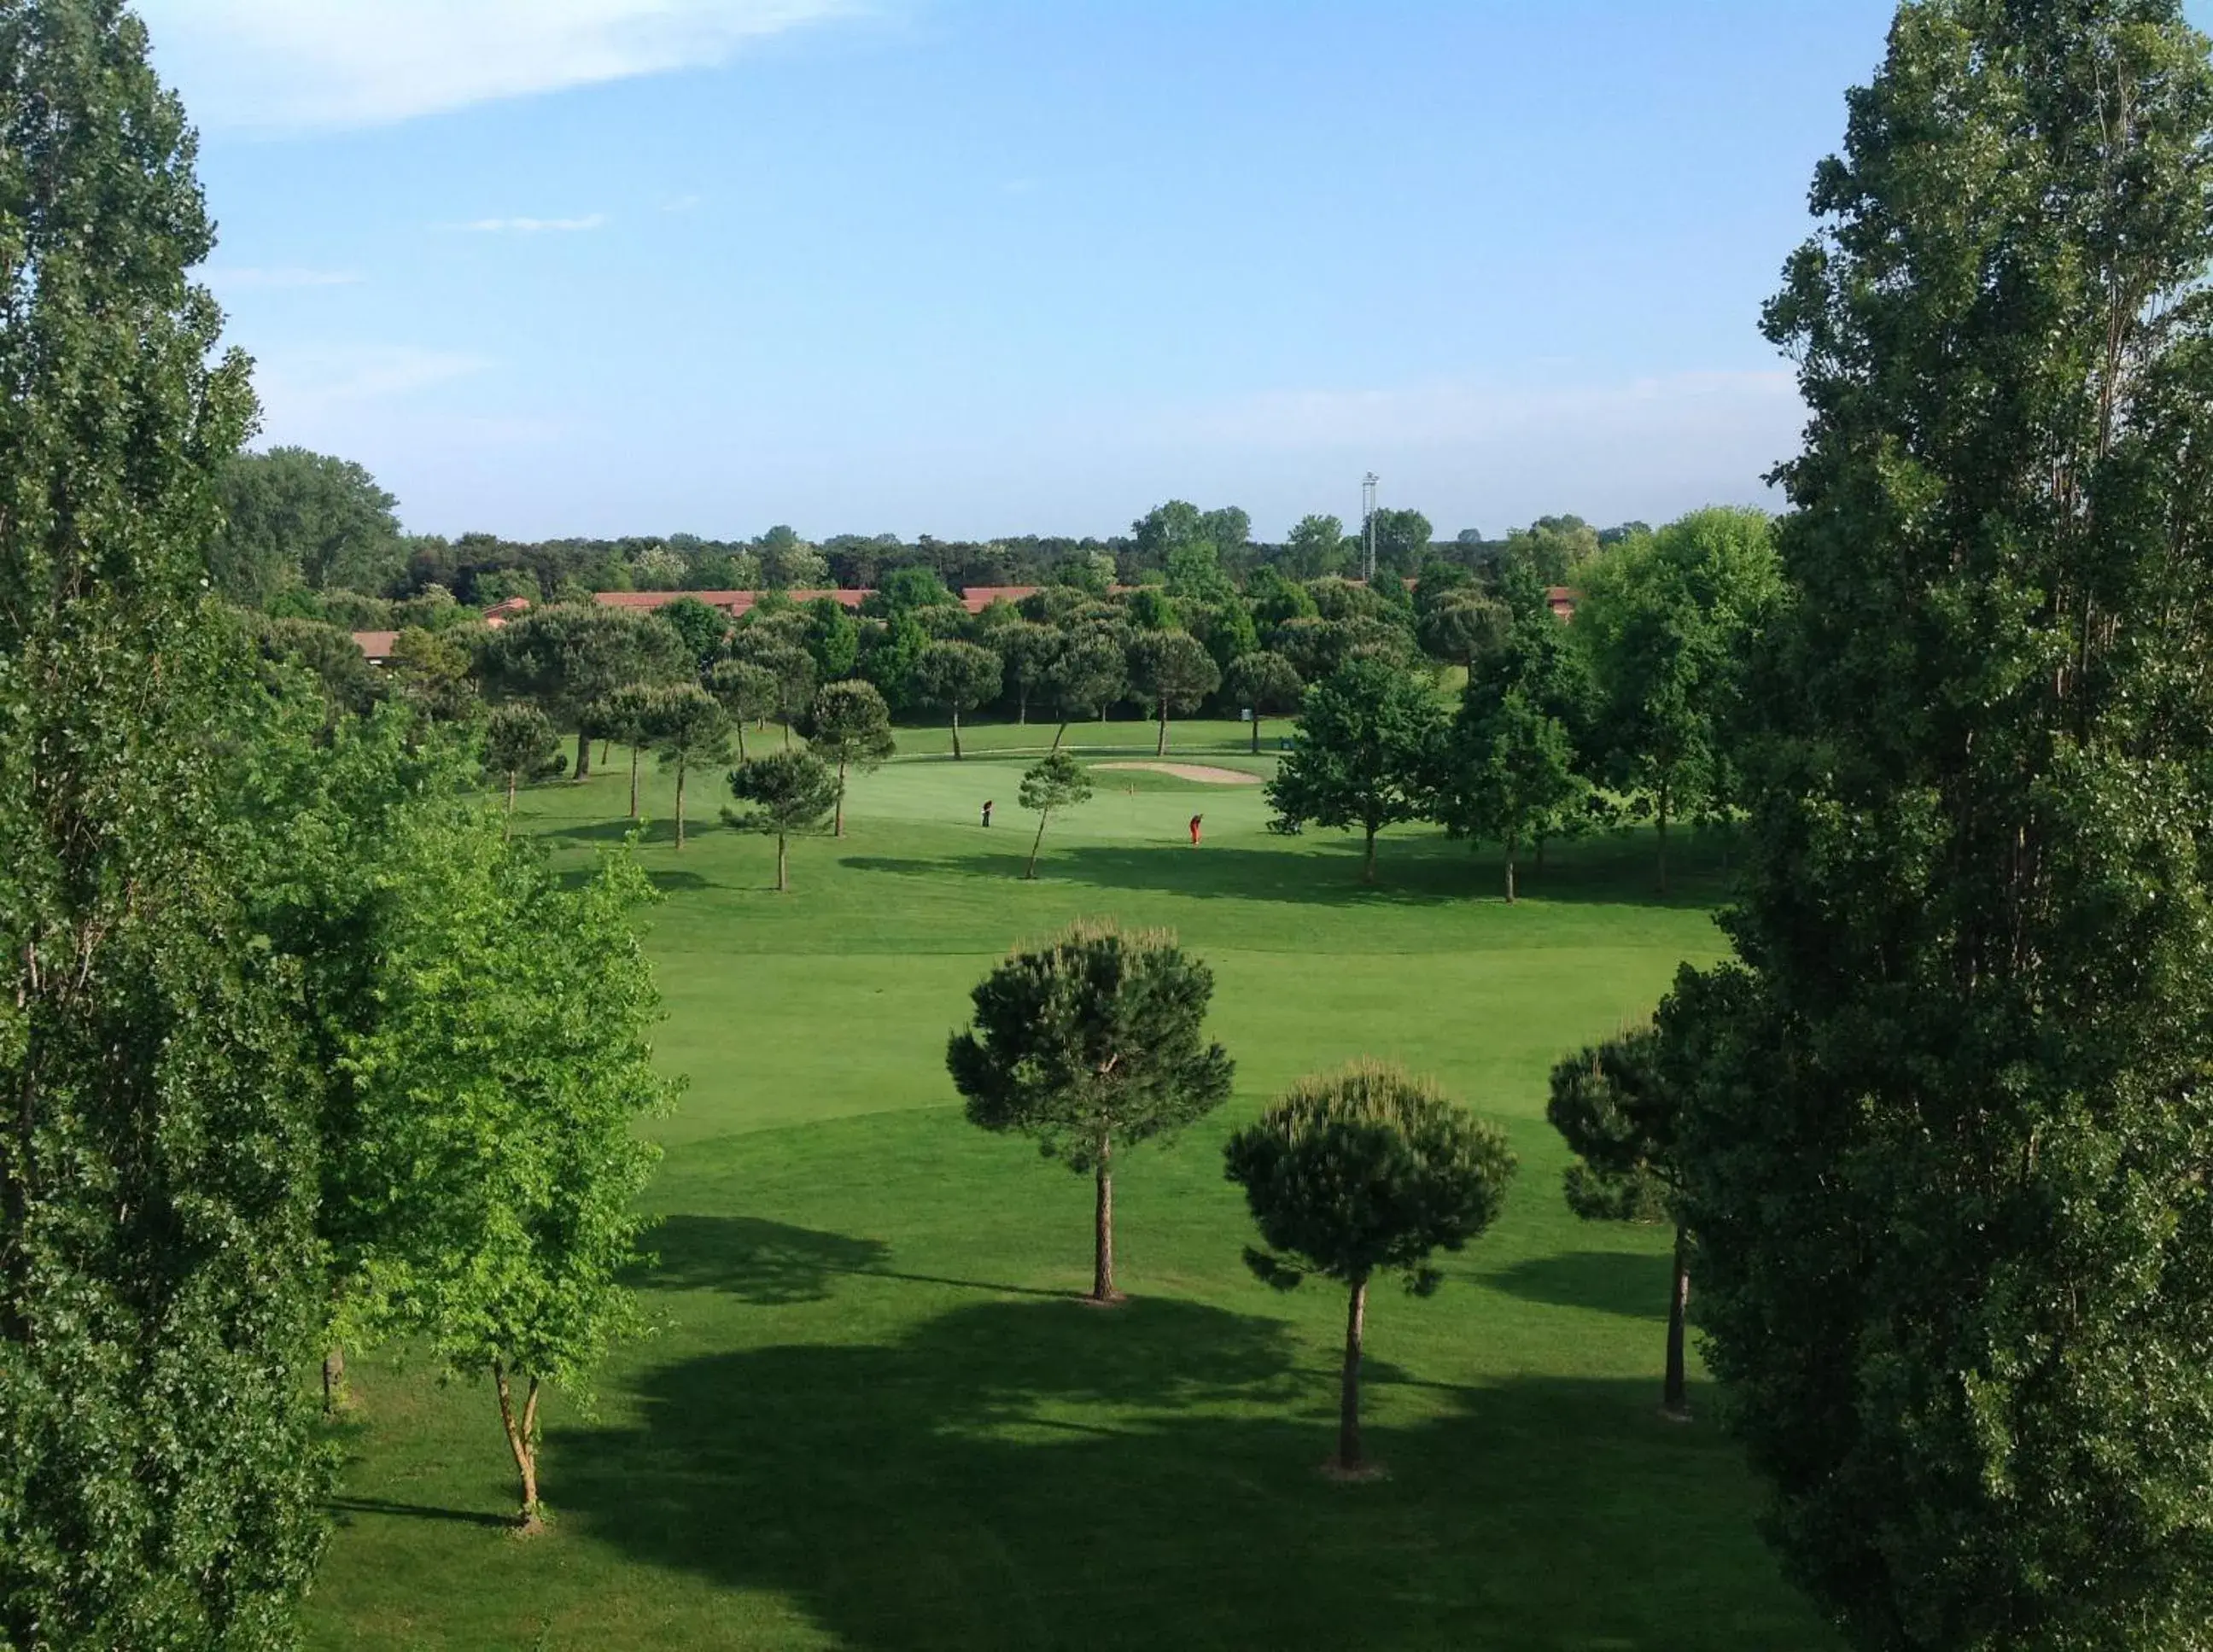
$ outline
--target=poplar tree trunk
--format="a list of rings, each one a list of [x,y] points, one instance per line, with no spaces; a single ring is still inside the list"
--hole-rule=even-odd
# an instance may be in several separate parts
[[[1657,826],[1658,829],[1658,893],[1664,898],[1668,893],[1668,877],[1667,857],[1670,795],[1670,787],[1663,781],[1658,793]]]
[[[1158,733],[1156,743],[1156,756],[1165,756],[1167,747],[1168,723],[1169,717],[1168,708],[1166,701],[1163,698],[1158,704]]]
[[[1363,1277],[1350,1287],[1342,1374],[1338,1466],[1341,1472],[1356,1472],[1365,1466],[1360,1425],[1360,1384],[1368,1278]]]
[[[1255,755],[1259,754],[1260,748],[1260,718],[1256,711],[1252,722],[1251,736],[1251,753]]]
[[[953,753],[955,760],[961,760],[963,756],[960,741],[958,705],[953,705],[950,711],[951,734]]]
[[[1517,899],[1515,874],[1515,842],[1511,837],[1504,840],[1505,871],[1505,902],[1509,905],[1515,904]]]
[[[1027,881],[1033,881],[1035,877],[1035,869],[1045,830],[1049,819],[1049,811],[1041,812],[1040,821],[1033,841],[1033,847],[1024,876]]]
[[[1111,1134],[1103,1131],[1100,1137],[1095,1170],[1094,1283],[1092,1301],[1106,1304],[1117,1300],[1113,1271],[1112,1150]]]
[[[777,835],[777,887],[779,893],[788,892],[787,851],[787,838],[783,832],[779,832]]]
[[[1374,884],[1375,878],[1377,828],[1372,825],[1366,828],[1366,846],[1363,880],[1364,884]]]
[[[580,783],[588,777],[590,771],[590,749],[588,732],[580,728],[577,736],[577,749],[573,779]]]
[[[502,1422],[518,1472],[521,1498],[519,1528],[527,1534],[540,1531],[543,1526],[538,1486],[536,1454],[536,1427],[540,1382],[534,1375],[528,1379],[525,1403],[519,1419],[513,1405],[509,1375],[503,1362],[495,1359],[492,1366]]]
[[[1689,1285],[1687,1235],[1682,1223],[1676,1226],[1667,1337],[1666,1367],[1662,1411],[1670,1419],[1688,1422],[1692,1417],[1687,1400],[1685,1339]]]
[[[833,810],[833,838],[843,838],[843,803],[847,766],[846,763],[842,758],[838,766],[838,790]]]
[[[634,822],[638,819],[638,776],[640,754],[638,747],[633,744],[631,748],[629,806],[629,819]]]
[[[685,844],[685,802],[686,765],[680,759],[676,779],[675,804],[675,851],[680,853]]]

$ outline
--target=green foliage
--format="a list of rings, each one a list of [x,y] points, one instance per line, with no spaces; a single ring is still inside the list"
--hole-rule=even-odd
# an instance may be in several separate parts
[[[1086,772],[1069,753],[1056,750],[1025,771],[1018,793],[1020,806],[1039,814],[1039,823],[1024,876],[1033,880],[1039,844],[1053,813],[1088,802],[1094,792]]]
[[[1678,1173],[1674,1155],[1682,1088],[1664,1081],[1656,1033],[1648,1026],[1588,1047],[1554,1065],[1546,1116],[1576,1156],[1564,1178],[1569,1206],[1585,1219],[1649,1222],[1670,1214]]]
[[[1435,531],[1428,519],[1417,510],[1385,509],[1376,511],[1373,523],[1375,573],[1377,582],[1395,581],[1413,576],[1429,555]],[[1359,547],[1365,555],[1365,538]]]
[[[732,626],[727,615],[694,597],[684,596],[652,612],[654,619],[673,629],[681,640],[685,652],[700,669],[722,655]]]
[[[1304,692],[1304,685],[1293,663],[1279,654],[1264,650],[1247,653],[1237,659],[1225,674],[1224,692],[1238,709],[1251,711],[1252,751],[1259,751],[1262,723],[1266,716],[1287,715],[1297,710]]]
[[[1203,644],[1185,631],[1170,631],[1146,632],[1132,640],[1127,654],[1130,684],[1153,704],[1159,724],[1156,753],[1166,753],[1170,715],[1193,713],[1221,684],[1221,668]]]
[[[1089,629],[1069,635],[1054,660],[1045,686],[1062,724],[1076,717],[1100,714],[1123,694],[1128,679],[1125,651],[1109,632]]]
[[[842,800],[843,785],[838,775],[814,753],[802,750],[786,750],[740,763],[729,775],[729,786],[741,808],[723,810],[723,821],[735,829],[775,836],[777,842],[777,889],[788,891],[787,844],[789,835],[818,831]]]
[[[1254,1123],[1232,1135],[1224,1149],[1225,1174],[1241,1186],[1268,1250],[1246,1249],[1246,1261],[1254,1275],[1277,1289],[1295,1289],[1310,1271],[1343,1282],[1349,1292],[1337,1468],[1350,1474],[1365,1469],[1359,1425],[1359,1388],[1369,1283],[1378,1271],[1399,1271],[1413,1295],[1432,1294],[1442,1277],[1431,1259],[1439,1249],[1456,1253],[1497,1220],[1516,1164],[1502,1131],[1475,1119],[1428,1080],[1387,1064],[1360,1060],[1331,1073],[1299,1081]]]
[[[692,662],[675,630],[643,615],[595,605],[571,607],[558,605],[532,610],[497,631],[486,646],[481,666],[488,684],[498,692],[533,699],[556,723],[579,727],[576,776],[582,779],[589,771],[588,743],[580,726],[588,707],[631,683],[674,683],[693,676]]]
[[[439,632],[412,625],[397,634],[386,668],[397,697],[433,722],[472,722],[481,714],[481,705],[472,676],[475,662],[467,643],[453,631]]]
[[[707,673],[707,687],[722,703],[731,716],[741,757],[744,756],[744,730],[746,723],[764,722],[776,709],[779,699],[779,680],[775,672],[752,661],[728,660],[716,662]]]
[[[923,702],[946,709],[950,713],[954,757],[960,759],[960,716],[963,710],[972,710],[996,698],[1000,689],[1002,669],[999,655],[974,643],[960,641],[942,641],[930,643],[916,661],[913,674],[914,692]]]
[[[208,545],[210,577],[218,594],[245,607],[265,607],[283,591],[299,586],[315,592],[340,589],[383,595],[403,573],[405,555],[392,497],[361,465],[296,447],[277,447],[264,454],[240,454],[225,464],[218,481],[224,522]]]
[[[1436,746],[1437,765],[1430,804],[1432,813],[1454,835],[1498,842],[1505,851],[1505,899],[1515,901],[1517,858],[1522,845],[1572,830],[1581,817],[1589,787],[1576,770],[1572,744],[1566,726],[1539,708],[1517,686],[1496,698],[1473,685],[1444,737]]]
[[[1731,1414],[1776,1497],[1771,1531],[1791,1571],[1860,1647],[2108,1650],[2199,1646],[2213,1614],[2212,1209],[2204,1180],[2212,1157],[2213,898],[2207,861],[2213,690],[2203,668],[2213,624],[2202,454],[2213,420],[2213,346],[2203,283],[2213,247],[2213,80],[2204,41],[2164,0],[2038,6],[1951,3],[1905,5],[1874,85],[1853,94],[1844,150],[1815,175],[1820,233],[1792,259],[1766,327],[1796,362],[1811,418],[1805,450],[1781,472],[1795,509],[1780,532],[1787,599],[1755,685],[1753,856],[1730,928],[1744,967],[1686,979],[1661,1017],[1662,1037],[1701,1073],[1682,1125],[1686,1210],[1698,1241],[1708,1359],[1732,1388]]]
[[[1344,573],[1351,564],[1357,546],[1346,536],[1341,520],[1332,515],[1308,515],[1292,527],[1285,545],[1280,564],[1283,573],[1295,581],[1306,581]]]
[[[1016,697],[1018,721],[1027,722],[1030,702],[1047,691],[1066,639],[1061,632],[1048,625],[1024,619],[1000,627],[990,635],[989,644],[1001,658],[1003,680]]]
[[[533,705],[516,702],[492,708],[484,728],[485,766],[501,780],[506,789],[508,808],[511,814],[518,782],[545,771],[555,762],[558,737],[550,721]]]
[[[1429,686],[1411,674],[1380,661],[1355,661],[1308,690],[1294,745],[1267,788],[1268,799],[1286,830],[1310,822],[1340,830],[1359,826],[1367,835],[1363,881],[1374,881],[1376,834],[1383,826],[1418,817],[1444,716]]]
[[[349,1143],[369,1233],[360,1273],[366,1321],[422,1339],[454,1375],[484,1375],[527,1383],[530,1401],[502,1408],[519,1473],[525,1525],[538,1516],[535,1394],[551,1382],[588,1399],[594,1371],[613,1343],[643,1328],[623,1275],[635,1260],[641,1222],[634,1205],[659,1154],[634,1133],[638,1119],[666,1109],[671,1087],[654,1071],[647,1035],[660,1007],[635,931],[634,910],[652,898],[649,884],[628,855],[608,856],[580,889],[567,890],[535,850],[482,832],[447,838],[442,869],[405,893],[407,912],[381,934],[382,995],[375,1022],[348,1042],[345,1061],[359,1097],[360,1127]]]
[[[1437,1250],[1458,1252],[1496,1221],[1516,1164],[1502,1131],[1475,1119],[1430,1081],[1387,1064],[1361,1061],[1295,1083],[1255,1122],[1235,1133],[1225,1146],[1225,1174],[1240,1185],[1269,1251],[1249,1258],[1257,1274],[1280,1288],[1294,1288],[1308,1272],[1356,1285],[1380,1272],[1398,1271],[1416,1295],[1433,1292],[1441,1277],[1431,1259]]]
[[[267,619],[256,617],[248,623],[263,659],[270,663],[295,666],[311,673],[328,701],[333,714],[364,715],[385,696],[386,684],[350,633],[333,625],[304,619]]]
[[[833,832],[842,836],[844,786],[849,769],[872,771],[897,751],[887,706],[880,692],[870,683],[856,680],[829,684],[817,697],[812,712],[809,747],[815,755],[834,766],[839,790],[833,819]]]
[[[1124,931],[1109,922],[1079,923],[1052,942],[1015,952],[972,991],[973,1023],[948,1040],[947,1064],[971,1123],[991,1131],[1027,1134],[1047,1154],[1095,1177],[1098,1188],[1094,1297],[1102,1301],[1114,1297],[1111,1176],[1113,1152],[1180,1129],[1217,1108],[1229,1095],[1235,1064],[1221,1045],[1204,1039],[1204,1022],[1214,985],[1211,972],[1162,931]]]
[[[182,113],[149,67],[143,26],[118,5],[0,5],[0,1088],[9,1097],[0,1130],[0,1643],[27,1649],[276,1649],[296,1643],[292,1612],[314,1569],[328,1459],[312,1444],[305,1384],[318,1317],[314,1088],[292,982],[256,931],[238,885],[265,847],[227,813],[254,697],[246,648],[201,593],[223,472],[253,418],[246,359],[217,353],[222,319],[210,296],[186,277],[212,247]],[[301,702],[295,711],[320,728],[322,707]]]
[[[863,637],[860,669],[862,675],[877,686],[892,709],[904,711],[916,704],[915,673],[919,660],[931,643],[930,636],[911,610],[894,611],[879,629]]]
[[[813,599],[804,606],[805,623],[801,643],[814,663],[817,681],[827,685],[851,676],[858,663],[861,631],[851,613],[836,598],[826,596]]]
[[[716,697],[694,682],[658,690],[644,728],[664,766],[675,774],[675,849],[680,852],[686,842],[686,782],[691,767],[727,760],[733,727],[728,712]]]

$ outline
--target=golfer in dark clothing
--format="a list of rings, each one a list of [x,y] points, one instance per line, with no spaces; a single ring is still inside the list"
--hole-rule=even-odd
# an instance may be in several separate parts
[[[982,806],[982,826],[986,828],[991,826],[994,802],[987,799]]]

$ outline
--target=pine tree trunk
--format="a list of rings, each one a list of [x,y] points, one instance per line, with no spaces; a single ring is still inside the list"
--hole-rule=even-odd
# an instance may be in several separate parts
[[[1363,883],[1373,884],[1375,881],[1377,827],[1369,825],[1366,829],[1366,846],[1363,880]]]
[[[1663,1414],[1673,1420],[1690,1421],[1686,1369],[1686,1324],[1689,1286],[1687,1234],[1680,1222],[1676,1226],[1667,1337]]]
[[[517,788],[517,771],[511,769],[507,773],[505,823],[503,828],[503,839],[511,838],[513,814],[515,810]]]
[[[573,777],[575,781],[581,782],[588,778],[590,772],[590,749],[588,732],[580,728],[577,736],[577,753]]]
[[[1064,717],[1058,726],[1051,750],[1057,753],[1061,747],[1068,725],[1067,720]]]
[[[787,841],[786,835],[779,831],[777,837],[777,887],[779,893],[788,892]]]
[[[675,797],[675,852],[681,853],[685,844],[685,802],[686,764],[680,758],[677,771]]]
[[[1027,726],[1027,688],[1020,688],[1018,692],[1018,726]]]
[[[1504,840],[1505,873],[1505,903],[1510,905],[1516,904],[1515,862],[1516,844],[1515,838],[1510,836]]]
[[[540,1384],[535,1375],[529,1378],[524,1410],[519,1418],[513,1406],[509,1379],[503,1363],[495,1359],[492,1369],[503,1425],[518,1473],[521,1499],[519,1527],[526,1533],[539,1532],[542,1526],[537,1475],[535,1428]]]
[[[326,1415],[334,1414],[340,1404],[344,1390],[345,1362],[343,1348],[334,1345],[326,1354],[321,1369],[323,1409]]]
[[[633,744],[631,748],[629,804],[629,819],[634,822],[639,818],[638,800],[638,777],[640,753],[638,746]]]
[[[788,750],[791,747],[792,734],[791,718],[788,713],[782,716],[782,742],[784,749]]]
[[[1254,755],[1259,754],[1260,748],[1260,719],[1256,711],[1252,722],[1251,736],[1251,753]]]
[[[1032,850],[1024,875],[1026,881],[1033,881],[1035,877],[1035,869],[1045,830],[1049,819],[1049,811],[1041,812],[1040,820],[1033,842]]]
[[[838,793],[833,810],[833,838],[843,838],[843,807],[847,765],[842,758],[838,767]]]
[[[1094,1283],[1091,1300],[1100,1304],[1117,1301],[1113,1269],[1112,1152],[1111,1135],[1102,1131],[1099,1142],[1095,1175],[1094,1253]]]
[[[1668,894],[1668,874],[1667,861],[1670,789],[1664,781],[1659,789],[1657,818],[1658,833],[1658,892],[1663,898]]]
[[[950,717],[953,754],[956,760],[961,760],[963,756],[961,748],[958,705],[951,707]]]
[[[1363,1277],[1350,1287],[1341,1383],[1340,1418],[1338,1467],[1343,1472],[1357,1472],[1365,1466],[1360,1425],[1360,1385],[1368,1279]]]
[[[745,723],[742,717],[735,721],[739,760],[741,764],[747,760],[745,735]]]
[[[1158,706],[1158,734],[1156,742],[1156,756],[1165,756],[1167,747],[1168,725],[1169,714],[1167,702],[1163,697]]]

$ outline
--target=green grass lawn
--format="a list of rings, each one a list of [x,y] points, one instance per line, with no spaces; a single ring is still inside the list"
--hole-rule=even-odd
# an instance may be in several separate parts
[[[309,1611],[310,1644],[334,1648],[1412,1648],[1698,1652],[1833,1647],[1755,1537],[1756,1492],[1719,1429],[1657,1417],[1666,1265],[1661,1233],[1577,1223],[1560,1202],[1561,1148],[1542,1119],[1546,1068],[1559,1053],[1650,1009],[1680,960],[1716,956],[1714,869],[1694,854],[1671,902],[1651,899],[1648,839],[1575,845],[1503,906],[1496,859],[1412,828],[1387,834],[1378,888],[1358,886],[1358,844],[1334,835],[1271,836],[1260,790],[1102,771],[1098,797],[1049,833],[1036,883],[1017,881],[1033,822],[1014,804],[1022,759],[987,755],[1050,742],[1038,727],[964,730],[972,760],[952,763],[942,730],[902,731],[903,759],[853,784],[846,838],[795,842],[790,894],[773,893],[773,844],[718,826],[719,776],[692,787],[696,833],[680,858],[665,821],[672,789],[655,776],[644,860],[666,893],[650,936],[670,1013],[658,1049],[689,1084],[675,1114],[652,1126],[668,1153],[649,1198],[658,1259],[641,1277],[661,1329],[613,1362],[592,1416],[553,1401],[542,1467],[555,1529],[527,1543],[503,1531],[513,1483],[486,1381],[442,1387],[427,1371],[360,1358],[336,1537]],[[1380,1294],[1370,1315],[1369,1445],[1392,1478],[1345,1486],[1315,1472],[1332,1448],[1342,1295],[1317,1283],[1279,1295],[1242,1269],[1248,1220],[1219,1167],[1222,1138],[1293,1076],[1363,1052],[1404,1058],[1510,1129],[1522,1166],[1503,1222],[1453,1264],[1433,1299]],[[1071,1300],[1089,1283],[1089,1186],[1027,1147],[966,1125],[942,1064],[969,988],[1012,942],[1097,913],[1174,928],[1216,972],[1216,1031],[1240,1063],[1235,1100],[1182,1139],[1118,1160],[1118,1272],[1133,1302],[1104,1313]],[[622,834],[621,762],[588,783],[526,793],[522,818],[566,862]],[[1171,755],[1265,771],[1234,723],[1177,726]],[[1150,757],[1150,728],[1126,722],[1070,731],[1083,755]],[[1184,841],[1191,813],[1206,815],[1204,847]]]

